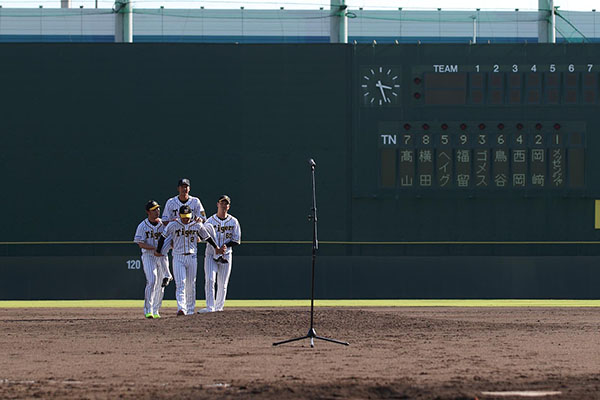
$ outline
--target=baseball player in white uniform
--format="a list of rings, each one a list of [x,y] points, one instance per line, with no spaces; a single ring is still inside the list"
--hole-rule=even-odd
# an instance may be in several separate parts
[[[183,178],[178,181],[178,195],[167,200],[163,213],[162,221],[165,226],[171,221],[175,221],[178,217],[179,210],[184,204],[191,208],[195,220],[203,222],[206,220],[206,214],[203,206],[199,198],[189,195],[190,191],[190,180],[186,178]],[[170,281],[170,278],[163,278],[163,286],[167,286]],[[166,258],[168,263],[168,257],[164,257]],[[165,256],[167,252],[165,251]]]
[[[178,195],[167,200],[162,217],[163,224],[166,225],[170,222],[177,219],[180,208],[184,205],[189,206],[196,221],[201,220],[202,222],[206,221],[206,214],[203,206],[199,198],[189,195],[190,191],[190,182],[188,178],[179,179],[178,186]]]
[[[223,311],[232,265],[232,255],[233,247],[241,244],[241,228],[237,219],[228,213],[231,202],[230,197],[226,195],[222,195],[218,200],[217,205],[217,213],[211,216],[205,223],[205,227],[209,234],[216,244],[216,247],[206,246],[204,266],[205,270],[205,285],[206,307],[198,312],[200,313],[219,311]],[[215,293],[215,281],[217,285],[216,295]]]
[[[171,275],[168,268],[168,261],[166,257],[156,257],[154,254],[159,238],[165,229],[159,217],[160,213],[160,205],[155,201],[150,199],[145,206],[146,212],[148,217],[139,224],[136,230],[134,241],[141,248],[143,268],[146,278],[144,309],[145,318],[160,318],[159,310],[161,306],[164,294],[163,278],[170,279]]]
[[[199,241],[204,240],[208,242],[213,248],[217,247],[214,241],[209,235],[202,222],[194,220],[191,208],[187,205],[183,205],[179,210],[179,218],[169,223],[160,237],[157,244],[155,255],[159,257],[165,257],[160,253],[164,249],[168,249],[171,244],[173,245],[173,270],[176,286],[177,315],[188,315],[194,313],[196,300],[197,246]]]

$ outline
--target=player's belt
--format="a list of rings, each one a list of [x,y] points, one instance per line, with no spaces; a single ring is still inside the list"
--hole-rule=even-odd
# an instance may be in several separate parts
[[[181,254],[186,256],[189,255],[193,255],[196,253],[183,253]]]

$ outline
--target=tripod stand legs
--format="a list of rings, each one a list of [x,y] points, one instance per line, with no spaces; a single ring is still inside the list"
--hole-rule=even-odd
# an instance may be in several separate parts
[[[310,336],[304,336],[302,337],[294,338],[278,342],[274,343],[273,342],[273,346],[276,346],[282,344],[288,343],[305,339],[309,337]]]
[[[313,327],[314,303],[315,275],[315,268],[316,252],[318,248],[317,231],[317,215],[316,200],[315,177],[315,168],[316,164],[313,159],[309,159],[309,164],[311,168],[312,184],[312,207],[311,209],[312,213],[309,217],[313,222],[312,270],[311,279],[311,298],[310,321],[310,327],[306,336],[299,337],[273,343],[273,346],[305,339],[310,339],[310,346],[314,348],[314,339],[316,339],[344,345],[349,345],[348,342],[317,336],[317,335]]]
[[[318,336],[315,331],[314,328],[310,328],[307,335],[301,337],[295,338],[273,343],[273,346],[276,346],[282,344],[288,343],[305,339],[310,339],[310,346],[314,348],[314,339],[317,339],[330,342],[344,345],[348,346],[350,344],[347,342],[341,341],[334,339]]]

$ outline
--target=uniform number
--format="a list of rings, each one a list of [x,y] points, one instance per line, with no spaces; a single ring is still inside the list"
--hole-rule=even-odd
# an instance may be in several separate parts
[[[139,260],[127,260],[127,268],[131,270],[136,269],[140,269],[141,267],[141,261]]]

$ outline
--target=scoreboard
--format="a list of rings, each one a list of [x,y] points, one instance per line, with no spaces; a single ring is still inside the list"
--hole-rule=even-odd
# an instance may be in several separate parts
[[[507,122],[474,120],[465,120],[461,122],[454,121],[442,123],[415,121],[382,122],[378,124],[380,169],[380,187],[386,189],[435,188],[444,189],[509,190],[526,188],[544,190],[584,189],[585,147],[585,125],[581,123],[567,123],[563,126],[552,121],[517,123],[506,127]]]
[[[356,46],[353,80],[355,125],[354,145],[355,173],[354,190],[356,196],[441,196],[448,195],[484,197],[509,195],[544,196],[590,196],[597,192],[596,173],[600,144],[596,138],[600,133],[600,46],[590,45],[521,44],[517,45],[429,45]]]

